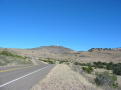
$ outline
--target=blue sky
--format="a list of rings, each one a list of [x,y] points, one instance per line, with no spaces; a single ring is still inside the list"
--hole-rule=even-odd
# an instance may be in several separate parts
[[[117,47],[121,47],[121,0],[0,0],[0,47],[19,48],[31,48],[40,46],[55,45],[59,45],[71,48],[75,50],[87,50],[94,47],[96,48],[99,47],[103,47],[101,48],[107,47],[112,48]]]

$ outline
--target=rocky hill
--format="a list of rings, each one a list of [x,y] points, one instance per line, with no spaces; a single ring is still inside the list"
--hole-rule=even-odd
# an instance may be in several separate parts
[[[63,47],[64,46],[41,46],[43,47],[33,48],[29,50],[36,50],[50,53],[61,54],[70,53],[74,53],[75,51],[71,49]]]
[[[95,52],[98,51],[96,52],[105,51],[121,51],[121,48],[92,48],[87,51],[91,52]]]

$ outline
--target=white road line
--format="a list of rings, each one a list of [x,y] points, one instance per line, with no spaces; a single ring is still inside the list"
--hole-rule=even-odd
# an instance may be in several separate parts
[[[8,82],[1,85],[0,84],[0,88],[10,84],[21,79],[31,75],[40,71],[48,67],[47,65],[46,67],[39,69],[33,72],[27,74],[23,76],[13,80]]]

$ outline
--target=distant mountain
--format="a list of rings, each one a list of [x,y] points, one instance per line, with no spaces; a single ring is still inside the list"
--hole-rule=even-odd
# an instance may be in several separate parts
[[[85,63],[86,62],[92,62],[96,61],[109,62],[121,62],[121,48],[93,48],[88,51],[75,51],[71,49],[61,46],[41,46],[43,47],[39,47],[30,49],[23,49],[9,48],[5,49],[6,51],[7,50],[14,53],[15,54],[28,57],[31,59],[36,60],[38,63],[38,60],[36,59],[41,58],[49,58],[59,60],[64,60],[73,61]],[[3,47],[1,50],[5,50],[4,49]]]
[[[74,53],[75,51],[69,48],[68,48],[61,46],[56,46],[52,45],[54,46],[42,46],[37,48],[33,48],[30,50],[35,50],[44,51],[50,53],[60,54],[69,53]]]

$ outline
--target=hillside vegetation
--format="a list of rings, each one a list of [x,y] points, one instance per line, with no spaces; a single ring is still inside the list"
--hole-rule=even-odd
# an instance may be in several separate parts
[[[31,56],[39,58],[51,58],[56,59],[62,61],[60,60],[64,61],[62,60],[66,61],[67,60],[73,62],[73,61],[80,62],[95,62],[99,61],[104,62],[112,62],[117,63],[121,62],[121,50],[119,49],[109,49],[111,48],[107,49],[103,48],[99,49],[101,48],[95,49],[91,49],[88,51],[75,51],[68,48],[67,48],[60,46],[45,46],[43,47],[36,48],[30,49],[10,49],[10,50],[15,52],[19,54],[19,55],[26,56]]]
[[[20,58],[24,60],[26,60],[25,57],[27,57],[39,59],[43,60],[49,58],[47,59],[51,59],[61,61],[68,61],[73,62],[84,63],[99,62],[97,61],[103,62],[107,62],[107,63],[111,62],[116,63],[121,63],[121,49],[119,48],[112,48],[114,49],[108,48],[93,48],[87,51],[75,51],[71,49],[60,46],[45,46],[36,48],[28,49],[24,49],[8,48],[6,49],[2,48],[2,50],[6,50],[10,52],[12,52],[12,54],[10,53],[6,54],[7,57],[13,57]],[[4,52],[2,52],[2,56],[4,54]],[[2,58],[4,57],[0,57]]]
[[[18,55],[6,50],[2,50],[4,51],[0,51],[0,66],[11,65],[24,64],[32,64],[32,62],[28,59],[27,58],[27,57],[22,56]]]
[[[64,68],[62,67],[61,67],[62,65],[58,65],[59,64],[65,64],[67,67],[67,65],[77,74],[81,73],[80,74],[80,76],[84,75],[82,76],[86,78],[84,79],[88,79],[86,80],[96,86],[98,86],[104,90],[120,90],[121,88],[121,80],[120,82],[121,76],[121,63],[115,63],[111,62],[109,63],[105,62],[101,62],[97,61],[99,62],[87,63],[72,62],[68,61],[61,61],[50,58],[45,58],[47,59],[39,59],[47,63],[52,64],[57,64],[57,65],[58,67],[60,66],[60,68]],[[66,72],[60,72],[60,71],[59,69],[60,74],[63,73],[64,73],[65,76],[65,73],[68,73],[68,71]],[[58,78],[62,77],[58,75]],[[58,90],[63,90],[62,88]],[[80,90],[79,88],[75,90]],[[87,90],[89,89],[85,89],[83,90]],[[52,77],[53,76],[49,77],[52,78]],[[61,78],[60,82],[62,80]],[[55,83],[58,84],[58,83],[59,82]],[[55,89],[54,86],[53,88]],[[39,89],[34,89],[37,90]],[[42,90],[44,90],[43,88]]]

